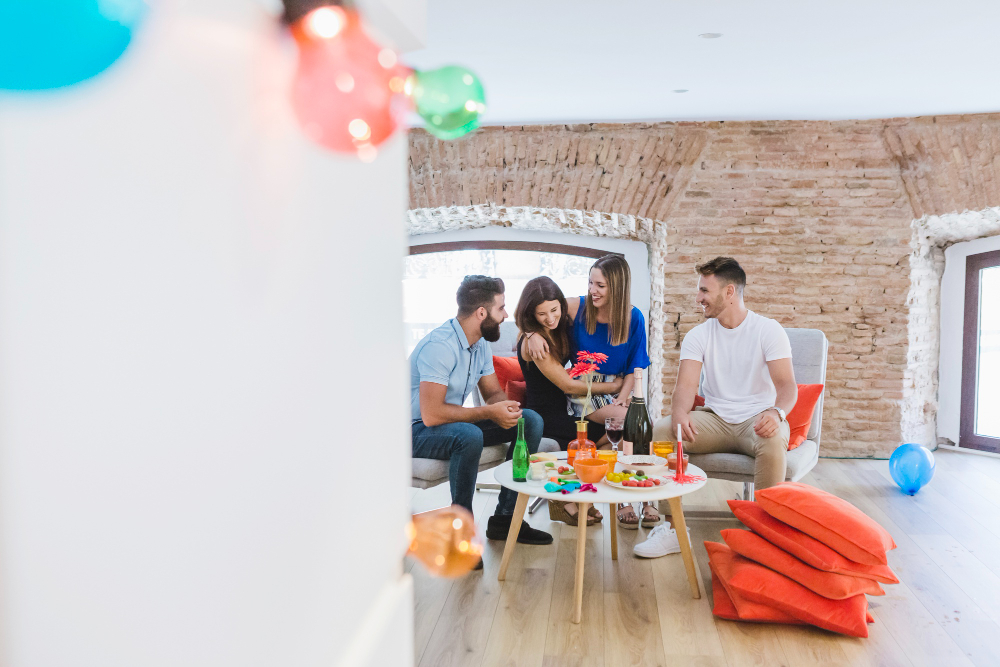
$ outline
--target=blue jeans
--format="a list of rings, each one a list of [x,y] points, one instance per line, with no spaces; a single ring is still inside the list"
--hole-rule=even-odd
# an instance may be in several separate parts
[[[414,457],[450,461],[449,478],[452,502],[472,511],[472,502],[481,454],[484,446],[512,442],[507,451],[506,460],[512,459],[517,428],[503,429],[493,421],[487,420],[475,423],[459,422],[430,427],[419,421],[412,424],[412,449]],[[525,422],[525,440],[530,454],[537,452],[543,429],[543,419],[534,411],[525,409],[521,411]],[[516,492],[503,487],[500,492],[495,515],[512,515],[516,501]]]

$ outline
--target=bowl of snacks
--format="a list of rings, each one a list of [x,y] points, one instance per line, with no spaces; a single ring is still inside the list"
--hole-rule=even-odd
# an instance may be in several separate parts
[[[608,462],[597,458],[588,458],[575,461],[574,469],[581,482],[588,484],[595,484],[603,480],[608,471]]]
[[[616,472],[629,471],[634,473],[642,471],[646,476],[653,476],[666,474],[668,470],[668,463],[667,459],[659,456],[651,455],[641,455],[623,456],[619,455],[615,469]]]

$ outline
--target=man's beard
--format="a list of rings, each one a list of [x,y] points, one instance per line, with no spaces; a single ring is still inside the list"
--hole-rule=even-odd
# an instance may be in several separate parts
[[[716,318],[723,309],[723,299],[719,298],[718,302],[706,304],[708,305],[704,310],[704,315],[706,319]]]
[[[482,337],[487,341],[492,343],[498,341],[500,337],[500,327],[501,321],[493,319],[491,315],[488,314],[486,319],[480,323],[480,329]]]

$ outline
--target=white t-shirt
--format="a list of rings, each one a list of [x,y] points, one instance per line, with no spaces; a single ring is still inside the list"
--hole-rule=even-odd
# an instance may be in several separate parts
[[[701,390],[706,405],[728,423],[738,424],[775,405],[776,393],[766,362],[791,357],[790,342],[782,326],[776,321],[749,311],[744,321],[734,329],[726,329],[714,317],[695,327],[685,336],[681,348],[680,359],[703,362],[703,376]]]

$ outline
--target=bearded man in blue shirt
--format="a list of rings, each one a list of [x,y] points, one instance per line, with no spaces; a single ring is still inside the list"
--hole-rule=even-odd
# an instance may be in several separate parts
[[[495,375],[489,343],[500,339],[500,324],[507,318],[503,280],[482,275],[465,276],[457,292],[458,315],[429,333],[417,345],[410,357],[412,438],[413,457],[450,460],[449,475],[452,502],[471,511],[480,457],[485,446],[511,442],[515,439],[518,418],[525,418],[525,440],[530,453],[537,452],[543,429],[543,420],[536,412],[520,408],[519,403],[508,399]],[[516,493],[504,487],[500,493],[495,514],[489,519],[486,534],[489,539],[506,540],[516,501]],[[529,544],[550,544],[553,536],[523,523],[518,534],[518,542]],[[484,400],[481,407],[462,407],[470,392],[477,386]],[[513,450],[510,446],[506,460],[512,459]]]

